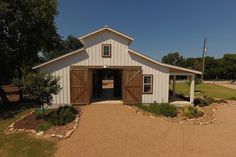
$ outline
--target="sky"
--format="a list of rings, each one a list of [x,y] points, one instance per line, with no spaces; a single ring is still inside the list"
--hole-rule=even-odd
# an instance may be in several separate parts
[[[170,52],[178,52],[185,57],[201,57],[202,53],[204,36],[207,36],[208,56],[213,56],[217,58],[221,57],[226,53],[236,53],[236,0],[67,0],[59,0],[58,9],[58,14],[55,19],[59,34],[64,37],[70,34],[79,37],[85,34],[96,30],[108,25],[109,27],[128,35],[132,37],[134,40],[130,46],[131,48],[156,59],[161,60],[162,57]]]

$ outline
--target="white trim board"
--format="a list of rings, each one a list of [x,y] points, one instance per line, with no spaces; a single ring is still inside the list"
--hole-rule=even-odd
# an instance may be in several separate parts
[[[152,62],[161,66],[164,66],[165,67],[174,69],[179,70],[186,72],[188,72],[196,74],[202,74],[202,72],[190,69],[180,67],[167,64],[163,63],[160,62],[145,55],[141,54],[141,53],[131,49],[127,50],[131,53],[143,58]]]
[[[82,49],[78,49],[69,53],[66,54],[53,59],[38,65],[35,66],[31,69],[36,69],[51,63],[64,58],[66,57],[74,54],[80,52],[84,50],[84,48],[80,48]]]

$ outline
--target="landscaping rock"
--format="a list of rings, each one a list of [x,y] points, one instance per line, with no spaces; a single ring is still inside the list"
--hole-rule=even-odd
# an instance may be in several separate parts
[[[39,136],[41,136],[45,133],[43,131],[39,131],[36,135]]]
[[[172,122],[188,124],[199,125],[207,125],[212,123],[216,121],[216,117],[215,112],[220,108],[225,107],[229,105],[236,105],[236,101],[228,100],[227,101],[219,103],[214,103],[208,106],[200,107],[200,108],[204,113],[203,117],[193,118],[190,119],[183,115],[183,113],[181,109],[178,109],[178,113],[176,117],[171,118],[171,117],[158,116],[149,112],[147,112],[135,106],[129,107],[131,106],[127,106],[128,109],[132,109],[133,110],[137,113],[142,113],[140,114],[146,115],[150,118],[155,119],[153,118],[158,118],[162,120],[166,120]]]
[[[40,136],[46,138],[51,138],[62,139],[69,138],[74,131],[76,130],[79,123],[79,119],[81,114],[82,114],[81,109],[82,111],[82,107],[78,110],[80,110],[80,114],[76,115],[76,116],[75,120],[65,125],[61,126],[53,126],[44,132],[43,131],[37,132],[35,130],[29,129],[22,129],[15,128],[15,123],[16,123],[22,119],[26,117],[31,115],[34,112],[31,112],[22,117],[18,120],[10,125],[9,126],[7,129],[8,134],[9,133],[20,132],[32,133],[34,135]]]

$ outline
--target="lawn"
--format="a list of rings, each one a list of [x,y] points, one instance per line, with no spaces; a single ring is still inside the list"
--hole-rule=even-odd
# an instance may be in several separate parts
[[[16,133],[7,135],[4,132],[5,128],[8,126],[18,118],[19,118],[28,112],[29,112],[29,109],[26,110],[16,114],[13,118],[5,119],[4,121],[0,116],[0,156],[3,157],[33,157],[31,156],[38,157],[48,157],[53,155],[55,148],[55,142],[42,139],[37,139],[28,135]]]
[[[213,98],[226,98],[235,97],[236,95],[236,90],[221,86],[212,84],[206,84],[202,83],[195,86],[195,96],[209,96]],[[189,91],[190,89],[188,84],[180,82],[179,82],[177,83],[176,84],[176,93],[181,94],[185,94],[183,95],[189,96]]]

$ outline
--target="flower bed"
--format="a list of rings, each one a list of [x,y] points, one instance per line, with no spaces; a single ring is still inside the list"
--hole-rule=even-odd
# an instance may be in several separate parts
[[[67,124],[63,123],[63,125],[54,125],[45,118],[37,118],[38,116],[34,111],[29,113],[10,125],[7,130],[10,132],[23,132],[30,133],[34,135],[43,136],[41,137],[51,138],[62,139],[70,137],[71,135],[76,129],[78,125],[79,120],[81,113],[81,109],[77,108],[76,110],[78,114],[77,115],[76,113],[74,118],[69,120]],[[57,110],[49,111],[46,113],[46,117],[51,113],[54,115],[52,116],[58,115],[53,112],[56,112],[58,109]],[[54,122],[57,117],[55,119],[53,116],[53,120]],[[61,122],[61,119],[57,120]],[[52,119],[52,118],[50,119],[51,121]],[[64,117],[63,120],[65,119]]]

